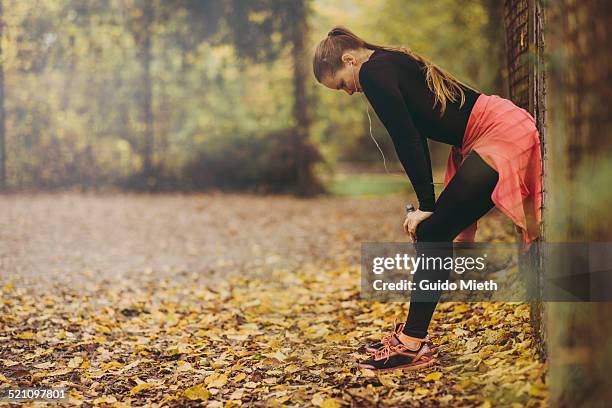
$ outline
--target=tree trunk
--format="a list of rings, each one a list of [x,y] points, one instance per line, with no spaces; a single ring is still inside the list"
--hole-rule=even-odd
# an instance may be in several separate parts
[[[507,88],[507,77],[503,61],[505,61],[504,46],[503,3],[499,0],[485,0],[485,5],[488,15],[488,22],[484,29],[484,33],[488,38],[490,60],[489,63],[492,66],[489,81],[491,85],[491,91],[495,94],[507,97],[508,93]]]
[[[610,157],[612,153],[611,126],[609,111],[609,79],[612,74],[612,61],[606,49],[612,40],[612,29],[608,23],[612,17],[612,3],[605,1],[587,1],[559,0],[547,4],[547,20],[546,44],[551,57],[548,62],[547,75],[550,80],[546,96],[549,133],[548,150],[555,153],[549,155],[546,187],[549,205],[544,214],[548,239],[552,242],[608,243],[612,240],[610,206]],[[612,398],[612,376],[610,376],[612,327],[612,302],[550,302],[548,311],[550,370],[550,405],[556,407],[608,407]],[[602,284],[596,273],[589,276],[585,273],[575,285],[585,285],[595,292],[607,290],[605,294],[610,300],[610,284]],[[554,268],[554,259],[549,259],[546,264]]]
[[[152,34],[151,32],[154,15],[153,5],[150,0],[145,0],[143,4],[143,10],[142,41],[140,59],[142,70],[142,96],[141,105],[144,123],[143,158],[143,174],[145,178],[146,185],[150,187],[152,182],[151,177],[153,176],[152,171],[153,140],[154,136],[153,127],[152,96],[151,63]]]
[[[306,91],[307,71],[307,67],[305,43],[308,32],[306,4],[304,0],[299,0],[294,2],[294,24],[292,32],[293,87],[294,93],[294,103],[293,107],[294,125],[294,159],[298,191],[301,193],[307,193],[310,187],[309,163],[304,150],[308,143],[308,139],[310,124],[310,119],[308,113],[308,103]]]
[[[4,19],[3,12],[3,0],[0,0],[0,191],[6,188],[6,155],[5,132],[5,127],[4,84],[4,70],[2,44]]]
[[[547,139],[544,110],[544,103],[545,79],[543,75],[543,57],[544,53],[543,30],[543,9],[539,0],[506,0],[503,4],[503,18],[505,29],[508,96],[516,105],[530,112],[536,121],[542,149],[543,161],[546,161],[545,148]],[[540,250],[540,245],[536,244],[526,253],[521,253],[519,257],[519,268],[526,283],[536,291],[530,296],[530,315],[539,354],[542,359],[546,359],[546,344],[547,338],[545,312],[546,304],[543,300],[544,269],[543,264],[543,256]],[[543,225],[541,227],[538,242],[542,242],[545,238]],[[497,13],[496,6],[489,4],[490,11]],[[546,197],[542,192],[543,207],[547,204]],[[542,168],[545,180],[547,175]]]

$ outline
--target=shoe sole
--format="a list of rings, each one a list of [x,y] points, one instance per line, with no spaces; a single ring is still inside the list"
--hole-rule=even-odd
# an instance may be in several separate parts
[[[367,354],[369,354],[373,355],[378,349],[370,348],[368,348],[365,350]],[[431,353],[435,353],[437,351],[437,347],[430,347]],[[415,354],[416,356],[416,353]]]
[[[366,369],[370,370],[376,373],[382,373],[400,370],[405,371],[413,371],[428,367],[436,363],[438,361],[434,358],[427,361],[420,364],[414,365],[406,365],[383,369],[379,369],[363,366],[361,364],[357,364],[359,368]]]

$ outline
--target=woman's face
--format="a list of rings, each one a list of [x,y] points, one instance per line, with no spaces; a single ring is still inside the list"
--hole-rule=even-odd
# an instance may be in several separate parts
[[[355,62],[355,58],[350,54],[347,53],[343,55],[344,63],[342,69],[338,70],[333,76],[329,74],[324,76],[322,80],[322,84],[331,89],[338,90],[343,90],[351,95],[355,92],[362,92],[362,91],[359,81],[359,69],[361,68],[361,64],[357,65]]]

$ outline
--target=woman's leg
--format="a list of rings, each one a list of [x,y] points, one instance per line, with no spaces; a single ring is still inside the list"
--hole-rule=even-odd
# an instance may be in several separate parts
[[[417,255],[440,257],[453,256],[453,239],[463,230],[488,212],[494,205],[490,198],[499,178],[497,171],[488,165],[476,152],[472,150],[438,199],[433,214],[418,225],[416,231],[417,242],[416,243]],[[427,334],[429,324],[442,291],[428,291],[427,294],[417,289],[412,294],[408,317],[402,333],[413,337],[424,338]],[[444,269],[434,270],[418,270],[412,277],[417,286],[421,280],[426,279],[430,281],[444,281],[448,279],[449,271]],[[433,246],[425,244],[429,242],[439,243]]]

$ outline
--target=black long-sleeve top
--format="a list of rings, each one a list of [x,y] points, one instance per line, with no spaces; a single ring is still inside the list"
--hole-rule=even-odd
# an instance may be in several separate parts
[[[465,94],[465,103],[459,108],[461,100],[460,95],[455,103],[447,99],[445,114],[440,118],[440,102],[434,107],[434,94],[427,85],[425,73],[425,65],[406,54],[398,51],[375,50],[367,61],[363,63],[359,72],[359,78],[362,89],[392,139],[398,156],[412,184],[419,202],[419,209],[423,211],[433,211],[435,207],[435,199],[430,156],[427,142],[427,138],[460,147],[471,111],[480,93],[460,85]]]

